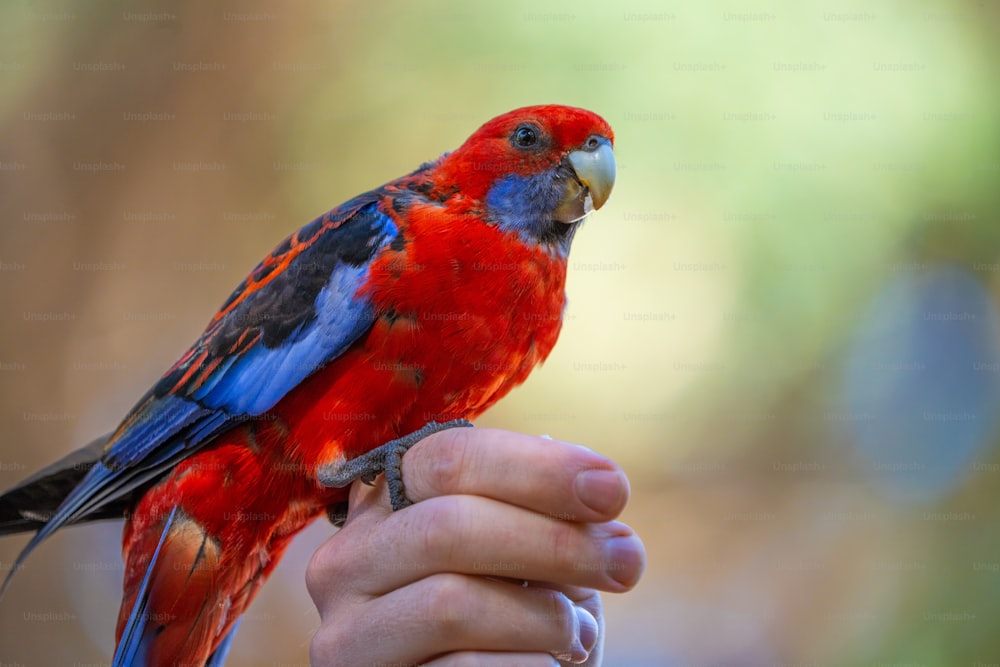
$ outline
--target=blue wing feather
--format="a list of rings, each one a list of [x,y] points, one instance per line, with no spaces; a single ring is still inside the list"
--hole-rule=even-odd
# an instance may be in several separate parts
[[[164,523],[164,527],[160,539],[148,565],[139,591],[113,658],[112,667],[131,667],[141,665],[138,661],[144,653],[144,646],[147,636],[144,630],[149,617],[146,611],[148,602],[150,578],[158,559],[164,543],[178,510],[174,508]]]
[[[112,467],[126,467],[132,465],[146,457],[152,450],[171,440],[191,427],[215,416],[215,411],[183,397],[169,395],[156,398],[148,394],[132,413],[138,413],[138,418],[133,418],[127,421],[124,428],[119,428],[108,447],[103,460]]]
[[[222,667],[230,650],[237,631],[242,620],[242,618],[236,620],[232,627],[206,662],[205,667]]]
[[[371,304],[355,295],[367,275],[367,266],[348,266],[337,271],[316,297],[317,319],[292,333],[283,345],[273,348],[259,343],[231,361],[213,382],[202,386],[192,394],[201,404],[221,408],[230,413],[257,415],[269,409],[293,387],[297,385],[323,363],[338,356],[372,324],[373,312]]]

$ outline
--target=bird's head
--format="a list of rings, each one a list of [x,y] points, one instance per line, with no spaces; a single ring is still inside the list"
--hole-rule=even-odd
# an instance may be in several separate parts
[[[616,172],[611,127],[603,118],[587,110],[559,105],[543,105],[517,109],[492,119],[481,127],[459,148],[442,159],[437,168],[463,195],[472,199],[484,212],[487,221],[505,230],[518,233],[525,242],[544,245],[563,255],[567,252],[577,224],[605,203],[614,184]]]

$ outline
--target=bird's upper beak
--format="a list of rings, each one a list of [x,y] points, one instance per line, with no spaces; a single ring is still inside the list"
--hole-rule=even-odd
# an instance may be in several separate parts
[[[613,152],[610,142],[604,138],[595,148],[583,148],[572,151],[565,157],[576,178],[568,181],[561,201],[555,212],[555,219],[566,224],[577,222],[585,217],[594,210],[601,208],[608,198],[614,185],[616,174],[616,166]]]

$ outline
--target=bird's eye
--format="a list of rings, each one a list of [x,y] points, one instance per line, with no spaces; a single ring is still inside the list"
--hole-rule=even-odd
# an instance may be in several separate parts
[[[538,144],[538,130],[534,126],[528,125],[522,125],[516,129],[512,137],[514,145],[520,148],[529,148]]]
[[[586,145],[587,150],[595,150],[599,147],[600,143],[600,139],[596,136],[592,136],[587,139]]]

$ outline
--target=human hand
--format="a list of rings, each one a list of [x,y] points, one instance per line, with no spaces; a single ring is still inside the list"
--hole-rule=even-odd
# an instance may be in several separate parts
[[[343,528],[317,550],[307,569],[307,586],[322,619],[311,645],[311,660],[314,665],[511,665],[600,664],[603,644],[603,620],[598,591],[625,592],[636,584],[646,563],[642,543],[629,527],[613,520],[625,506],[630,492],[625,474],[610,460],[579,446],[496,429],[464,428],[440,432],[416,444],[403,458],[402,473],[406,495],[416,504],[392,513],[383,477],[372,488],[356,482],[351,491],[349,516]]]

